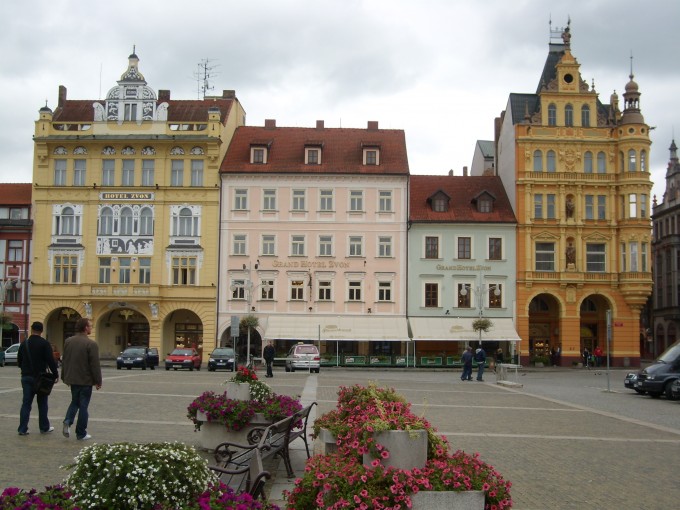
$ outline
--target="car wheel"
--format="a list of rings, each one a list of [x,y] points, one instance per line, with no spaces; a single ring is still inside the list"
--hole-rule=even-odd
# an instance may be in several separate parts
[[[152,365],[150,368],[151,370],[155,370],[155,366]]]
[[[192,364],[189,368],[190,371],[193,371],[194,369],[193,365]]]
[[[320,368],[318,368],[313,371],[318,374],[319,372],[320,374]]]
[[[198,371],[202,370],[201,369],[201,365],[199,364],[197,368]]]
[[[290,367],[290,372],[295,372],[295,368],[292,364]]]
[[[664,393],[667,399],[670,400],[676,400],[672,392],[672,385],[673,381],[668,381],[670,382],[667,382],[664,388]]]
[[[123,368],[121,366],[117,366],[117,370],[121,370]]]
[[[146,370],[147,367],[144,365],[140,368],[142,368],[142,370]]]
[[[177,371],[177,367],[173,367],[173,370],[176,371]]]
[[[653,398],[658,398],[660,397],[662,393],[660,392],[649,392],[649,396]]]
[[[643,395],[647,392],[646,391],[639,389],[635,388],[634,391],[635,391],[639,394]]]
[[[127,367],[126,366],[127,370],[131,370],[132,367]]]
[[[166,367],[168,366],[165,367],[166,371],[169,371],[170,369],[170,367]]]

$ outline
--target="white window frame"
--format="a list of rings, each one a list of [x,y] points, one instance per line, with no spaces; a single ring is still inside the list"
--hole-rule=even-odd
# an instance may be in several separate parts
[[[170,185],[173,187],[179,187],[183,186],[184,160],[173,159],[171,162],[171,181]]]
[[[263,199],[262,206],[262,211],[276,211],[277,203],[277,189],[265,189],[261,192],[263,193],[262,198]]]
[[[129,187],[134,186],[135,160],[133,159],[122,159],[122,165],[121,186]]]
[[[324,212],[334,212],[334,190],[330,189],[321,189],[319,193],[319,211]]]
[[[292,204],[291,210],[301,212],[306,210],[306,190],[302,189],[292,189],[291,205]]]
[[[305,147],[305,165],[321,165],[321,147]],[[315,158],[310,155],[315,155]],[[316,161],[312,160],[316,159]]]
[[[233,209],[235,210],[244,211],[248,210],[248,189],[243,189],[239,188],[234,190],[234,205]]]
[[[101,182],[102,186],[115,186],[115,159],[102,159],[102,180]]]
[[[232,236],[232,256],[243,256],[247,255],[247,234],[239,233],[233,233]]]
[[[349,279],[347,283],[347,302],[363,302],[363,281],[359,279]]]
[[[307,255],[305,250],[306,246],[306,236],[302,234],[292,234],[291,237],[291,249],[290,256],[298,256],[302,257]]]
[[[320,278],[317,283],[317,300],[319,301],[328,302],[333,300],[333,283],[331,279],[324,278]]]
[[[594,273],[606,273],[606,262],[607,252],[605,243],[586,243],[586,271]]]
[[[392,296],[393,292],[393,281],[382,281],[378,281],[377,297],[376,302],[393,302]]]
[[[276,235],[272,234],[262,234],[261,239],[261,255],[266,256],[276,256]]]
[[[155,178],[155,159],[142,159],[142,186],[153,186]]]
[[[318,257],[330,257],[334,256],[334,249],[333,236],[329,234],[324,234],[318,236]]]
[[[377,252],[379,258],[392,258],[393,254],[392,245],[392,236],[382,235],[378,235],[378,247]]]
[[[204,161],[200,159],[191,159],[191,180],[190,187],[203,187],[204,167]]]
[[[349,197],[349,211],[355,213],[360,212],[364,212],[364,190],[350,190]]]
[[[555,272],[555,241],[536,241],[534,246],[535,262],[535,271],[540,272]],[[545,255],[543,259],[539,261],[539,254]],[[539,249],[539,245],[544,249]],[[551,249],[547,249],[550,245]]]
[[[377,147],[367,147],[363,149],[363,166],[380,166],[380,149]]]
[[[384,213],[388,213],[393,212],[393,194],[392,190],[379,190],[378,195],[378,201],[379,199],[378,208],[378,212]]]
[[[250,164],[267,164],[268,158],[268,148],[265,146],[251,146],[250,151]]]
[[[63,159],[54,159],[54,186],[66,186],[67,160]]]
[[[347,257],[363,257],[364,253],[363,246],[364,240],[363,236],[348,236],[348,252]]]
[[[78,159],[74,159],[73,164],[74,171],[73,186],[85,186],[87,164],[85,159]]]

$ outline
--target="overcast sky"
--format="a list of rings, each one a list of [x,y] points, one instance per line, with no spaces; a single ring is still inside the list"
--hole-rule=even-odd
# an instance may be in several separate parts
[[[550,18],[553,28],[563,27],[571,16],[572,52],[581,65],[582,77],[596,88],[604,104],[616,89],[622,107],[632,51],[634,75],[641,92],[641,109],[647,123],[654,128],[650,166],[656,194],[660,202],[675,122],[680,130],[680,39],[676,36],[680,20],[680,0],[562,0],[222,0],[109,2],[85,0],[4,0],[0,9],[0,182],[32,182],[33,125],[42,106],[56,107],[58,85],[67,86],[69,99],[100,99],[120,79],[135,44],[140,69],[152,89],[171,89],[172,99],[198,98],[197,68],[202,61],[213,67],[209,82],[215,95],[232,88],[246,110],[248,125],[263,125],[265,118],[276,119],[278,126],[313,127],[318,118],[328,127],[365,127],[368,120],[378,121],[381,128],[405,129],[411,174],[444,174],[450,169],[461,176],[463,166],[470,166],[476,140],[493,140],[493,121],[506,106],[509,93],[535,93],[548,50]]]

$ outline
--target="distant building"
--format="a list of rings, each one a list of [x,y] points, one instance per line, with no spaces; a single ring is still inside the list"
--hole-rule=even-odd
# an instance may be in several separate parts
[[[496,175],[495,168],[495,145],[493,141],[485,140],[478,140],[475,145],[475,150],[473,156],[471,171],[471,175]]]
[[[168,90],[153,91],[138,68],[138,56],[133,53],[119,81],[109,90],[104,100],[68,100],[65,86],[60,87],[57,109],[42,108],[35,129],[33,196],[35,222],[31,319],[45,321],[47,337],[60,348],[80,316],[93,318],[93,335],[99,344],[102,357],[113,357],[127,345],[150,345],[165,353],[178,346],[196,347],[207,356],[216,343],[215,307],[218,281],[219,167],[235,128],[245,122],[245,114],[233,91],[200,100],[174,100]]]
[[[1,183],[0,188],[0,290],[0,330],[2,334],[2,342],[1,346],[5,348],[26,338],[31,333],[28,329],[30,308],[28,300],[31,276],[31,243],[33,223],[31,212],[31,184],[15,184]]]
[[[680,163],[677,152],[677,147],[673,139],[670,148],[670,157],[666,174],[666,185],[662,202],[658,204],[654,203],[652,216],[654,229],[653,253],[654,267],[654,292],[652,310],[652,322],[649,333],[649,340],[653,340],[651,355],[656,356],[679,339],[680,329]]]

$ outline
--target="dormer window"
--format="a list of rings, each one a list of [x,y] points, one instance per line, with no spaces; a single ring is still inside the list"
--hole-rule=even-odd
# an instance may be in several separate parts
[[[483,191],[473,199],[473,204],[475,202],[477,211],[481,213],[489,213],[493,212],[493,206],[495,199],[495,197],[487,191]]]
[[[430,204],[434,212],[448,212],[449,208],[450,197],[444,191],[439,190],[428,198],[427,200]]]
[[[363,154],[363,165],[379,165],[379,148],[365,148]]]
[[[305,164],[310,165],[321,165],[321,147],[305,147]]]
[[[251,153],[250,162],[253,164],[267,164],[267,146],[251,146]]]

